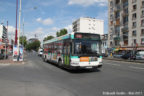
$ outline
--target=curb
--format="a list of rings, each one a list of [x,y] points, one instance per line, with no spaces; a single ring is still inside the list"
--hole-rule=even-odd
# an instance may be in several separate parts
[[[144,64],[144,61],[134,61],[130,60],[132,61],[120,59],[107,58],[104,58],[102,59],[109,60],[113,60],[118,61],[129,62],[140,63]]]

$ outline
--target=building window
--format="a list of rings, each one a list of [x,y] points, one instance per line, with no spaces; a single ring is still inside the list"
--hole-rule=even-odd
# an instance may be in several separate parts
[[[124,0],[122,1],[123,3],[123,8],[128,7],[128,0]]]
[[[144,45],[144,38],[141,38],[141,44]]]
[[[144,8],[144,1],[142,1],[142,6],[140,7]]]
[[[137,8],[137,6],[135,5],[133,5],[133,10],[134,12]]]
[[[135,12],[132,16],[132,18],[134,21],[137,17],[136,13]]]
[[[134,45],[137,44],[137,40],[135,38],[133,41]]]
[[[144,27],[144,20],[141,20],[141,26]]]
[[[133,22],[132,28],[136,28],[136,22]]]
[[[114,3],[119,4],[120,2],[120,0],[115,0],[116,2]]]
[[[128,16],[124,16],[126,17],[123,17],[123,24],[126,24],[128,21]]]
[[[144,10],[142,10],[141,18],[142,17],[144,17]]]
[[[110,12],[113,12],[113,8],[110,8]]]
[[[115,28],[115,32],[117,35],[120,31],[120,26],[116,26]]]
[[[141,29],[141,35],[144,36],[144,29]]]
[[[111,14],[110,16],[110,20],[113,21],[113,15]]]
[[[120,16],[120,12],[118,10],[115,14],[115,18],[119,18]]]
[[[111,8],[113,6],[113,2],[111,0],[110,4]]]
[[[136,3],[136,0],[132,0],[132,3]]]
[[[112,40],[110,43],[110,46],[113,46]]]
[[[136,31],[135,29],[132,33],[132,36],[136,36]]]

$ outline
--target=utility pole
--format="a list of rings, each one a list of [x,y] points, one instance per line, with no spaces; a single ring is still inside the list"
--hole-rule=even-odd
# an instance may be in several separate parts
[[[15,45],[17,45],[17,17],[18,5],[18,0],[16,0],[16,23],[15,36]]]
[[[18,59],[19,61],[20,49],[20,41],[19,43],[20,39],[19,41],[20,37],[19,39],[20,33],[21,29],[20,31],[21,24],[20,20],[21,22],[21,0],[20,0],[20,4],[19,13],[19,24],[18,37]]]
[[[23,33],[22,40],[23,38],[22,43],[24,49],[24,17],[23,19]]]

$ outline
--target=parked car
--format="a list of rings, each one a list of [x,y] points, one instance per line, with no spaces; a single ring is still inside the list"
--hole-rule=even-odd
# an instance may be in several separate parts
[[[39,49],[38,52],[38,56],[42,56],[43,54],[43,49]]]
[[[144,60],[144,51],[138,51],[136,54],[136,59],[139,60]]]
[[[132,55],[130,51],[129,53],[127,53],[123,55],[122,56],[123,59],[127,59],[131,58]]]
[[[108,57],[109,56],[105,53],[102,53],[103,58],[104,57]]]
[[[4,59],[4,55],[2,54],[0,54],[0,59]]]
[[[131,52],[129,52],[127,53],[122,56],[123,59],[127,59],[134,60],[136,59],[136,54]]]
[[[5,57],[5,55],[4,54],[0,54],[0,59],[4,59]],[[6,60],[8,57],[8,55],[6,55]]]
[[[113,54],[113,57],[116,58],[120,58],[124,55],[122,54]]]

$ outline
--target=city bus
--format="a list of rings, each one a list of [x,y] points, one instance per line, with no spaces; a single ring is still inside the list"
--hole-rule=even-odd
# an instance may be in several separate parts
[[[98,34],[84,33],[76,32],[78,33],[73,33],[69,34],[49,40],[43,42],[44,51],[43,54],[43,60],[46,61],[53,62],[54,64],[58,64],[58,66],[70,69],[79,69],[83,68],[90,69],[101,68],[102,66],[102,56],[100,56],[101,52],[101,42],[100,35]]]

